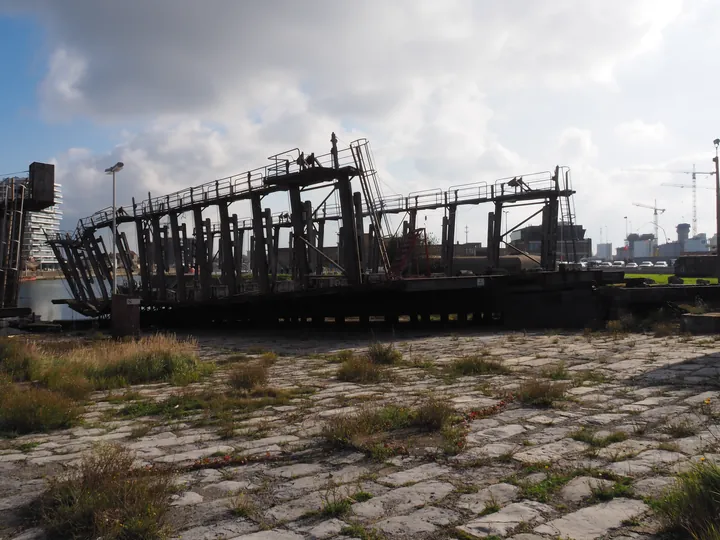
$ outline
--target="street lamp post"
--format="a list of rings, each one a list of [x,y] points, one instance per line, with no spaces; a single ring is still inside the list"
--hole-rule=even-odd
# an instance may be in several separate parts
[[[112,174],[112,207],[113,211],[112,218],[112,236],[113,234],[112,243],[112,295],[117,293],[116,285],[117,260],[116,255],[116,233],[117,229],[116,216],[116,173],[120,171],[125,166],[121,161],[110,167],[105,170],[105,174]]]
[[[713,160],[715,164],[716,197],[716,255],[718,259],[716,272],[720,279],[720,165],[718,155],[718,148],[720,145],[720,139],[716,139],[713,141],[716,151],[716,155]]]

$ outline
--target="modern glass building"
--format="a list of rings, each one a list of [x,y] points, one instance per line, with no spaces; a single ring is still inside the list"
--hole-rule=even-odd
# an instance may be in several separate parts
[[[59,232],[62,215],[62,194],[61,185],[56,183],[54,187],[55,205],[39,212],[30,212],[26,214],[23,242],[23,260],[27,261],[28,267],[34,267],[38,270],[52,270],[58,268],[58,263],[51,249],[46,243],[45,233],[52,235]]]

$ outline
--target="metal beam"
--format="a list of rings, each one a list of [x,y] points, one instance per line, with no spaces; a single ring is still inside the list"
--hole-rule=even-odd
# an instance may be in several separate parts
[[[223,284],[227,285],[231,295],[237,294],[237,288],[235,272],[235,267],[232,246],[233,245],[231,234],[230,221],[227,203],[219,203],[218,208],[220,219],[220,242],[222,254],[222,258],[221,263],[222,267],[222,278]]]
[[[258,286],[260,293],[265,293],[269,292],[268,274],[268,264],[265,249],[265,243],[263,227],[263,214],[261,206],[260,194],[254,194],[251,198],[251,203],[253,218],[253,231],[254,235],[253,250],[254,256],[253,258],[254,268],[257,272]]]
[[[185,280],[185,274],[183,252],[181,241],[180,229],[178,221],[178,214],[173,212],[170,216],[171,235],[174,257],[174,262],[176,278],[176,299],[179,303],[185,300],[186,287]]]

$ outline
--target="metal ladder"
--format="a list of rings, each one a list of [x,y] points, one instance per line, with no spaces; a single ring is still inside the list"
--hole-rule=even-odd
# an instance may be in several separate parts
[[[560,197],[560,221],[561,256],[564,252],[566,261],[572,254],[572,262],[578,262],[577,255],[577,244],[578,240],[574,225],[575,223],[575,207],[573,195]],[[563,183],[563,190],[568,191],[572,190],[569,169],[559,169],[558,174],[563,176],[557,180]],[[571,253],[568,253],[566,246],[568,239],[571,243]],[[564,233],[567,229],[570,234],[570,238],[565,238]]]
[[[382,210],[382,194],[380,190],[377,173],[370,153],[369,144],[366,139],[360,139],[351,143],[350,147],[356,167],[358,171],[364,198],[373,228],[378,242],[381,262],[386,275],[391,278],[396,276],[390,263],[385,243],[385,237],[382,223],[377,212]],[[385,215],[386,229],[389,230],[389,223]]]

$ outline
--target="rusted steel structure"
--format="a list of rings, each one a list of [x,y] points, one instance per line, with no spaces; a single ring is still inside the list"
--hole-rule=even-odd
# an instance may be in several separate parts
[[[0,318],[8,317],[25,316],[30,314],[30,308],[17,308],[20,272],[23,264],[22,257],[22,246],[27,213],[46,209],[54,204],[54,165],[35,162],[30,165],[27,176],[20,177],[14,176],[0,180]]]
[[[117,223],[133,224],[136,233],[138,261],[135,265],[126,233],[119,231],[116,238],[120,265],[127,279],[120,292],[140,296],[145,320],[173,324],[200,316],[215,320],[256,322],[343,321],[352,317],[365,322],[377,316],[392,322],[405,315],[416,322],[437,314],[443,319],[485,321],[512,310],[504,302],[520,290],[554,294],[579,288],[588,291],[603,273],[555,273],[559,221],[573,223],[569,169],[557,167],[552,171],[414,193],[404,196],[382,197],[368,140],[361,139],[340,150],[332,133],[330,153],[317,156],[295,149],[272,156],[267,166],[160,197],[152,197],[117,210]],[[85,315],[109,315],[112,268],[101,233],[111,230],[113,208],[106,208],[80,221],[76,231],[48,238],[74,296],[64,302]],[[395,242],[418,249],[418,211],[445,209],[442,225],[442,257],[445,276],[425,277],[407,276],[405,265],[391,260],[387,249],[390,233],[388,215],[405,214],[403,235]],[[457,209],[461,205],[492,205],[488,216],[488,271],[484,277],[457,277],[453,268]],[[542,216],[543,240],[538,266],[546,272],[510,277],[499,272],[501,246],[512,248],[507,236],[536,216]],[[292,254],[292,280],[279,280],[278,251],[284,229],[288,229]],[[332,259],[325,251],[325,224],[331,221],[339,222],[338,258]],[[536,206],[523,221],[502,231],[503,209]],[[277,213],[263,207],[264,196],[286,191],[291,205],[288,211]],[[249,200],[253,216],[243,219],[229,212],[230,203]],[[319,189],[326,197],[315,208],[305,195]],[[212,223],[202,212],[216,208],[220,223]],[[249,249],[252,272],[244,272],[243,251]],[[191,213],[194,229],[190,230],[183,219]]]

